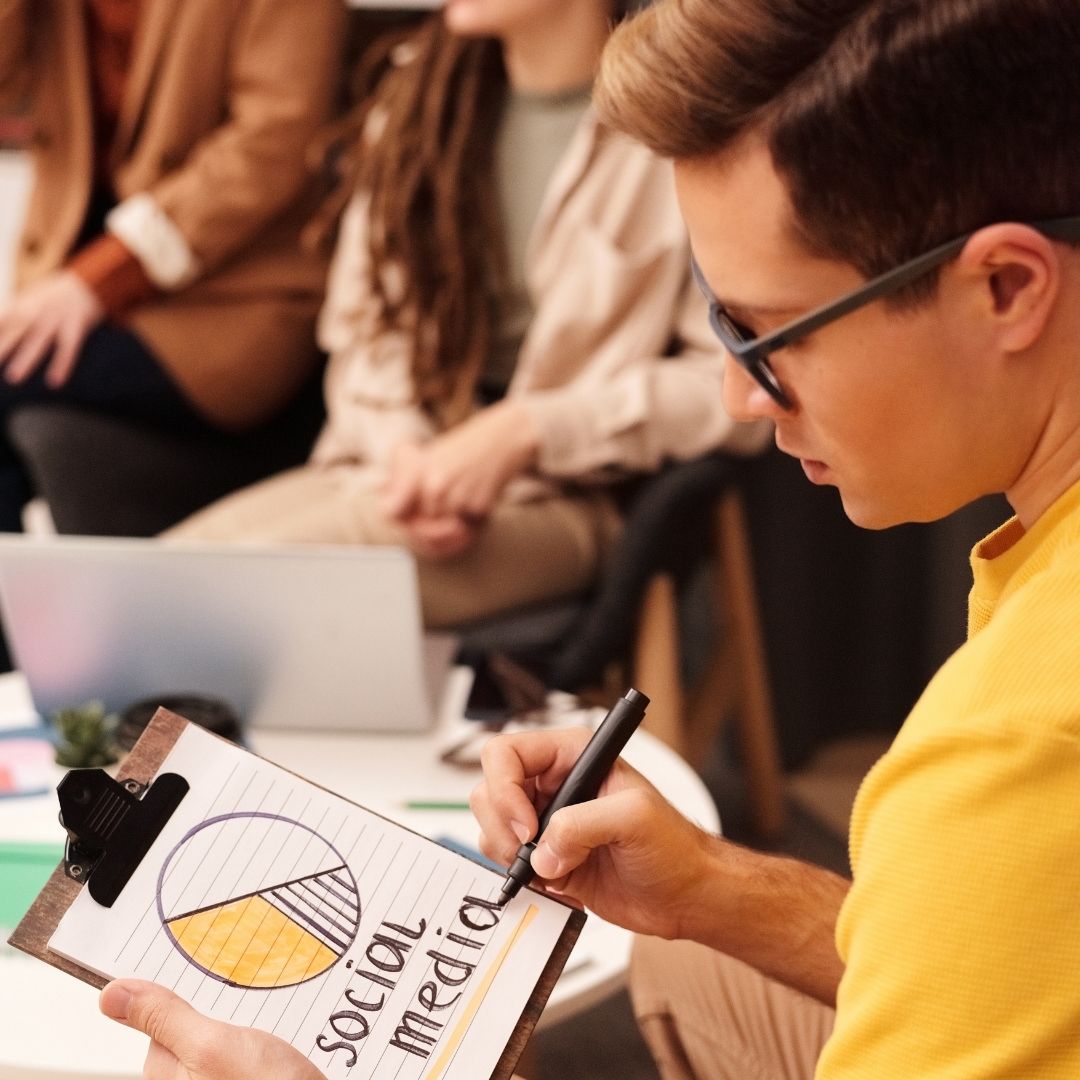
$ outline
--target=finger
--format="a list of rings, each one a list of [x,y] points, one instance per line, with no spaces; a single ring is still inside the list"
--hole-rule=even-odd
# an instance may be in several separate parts
[[[410,533],[422,542],[433,543],[439,543],[460,537],[466,528],[461,518],[456,515],[449,515],[435,518],[418,515],[413,515],[406,524]]]
[[[565,729],[555,732],[532,732],[497,736],[484,745],[481,756],[486,796],[480,808],[485,815],[479,824],[493,837],[501,837],[507,843],[505,830],[509,829],[520,842],[536,835],[537,814],[533,798],[536,792],[549,796],[577,758],[591,734],[585,729]]]
[[[434,519],[424,518],[413,518],[406,523],[410,545],[416,554],[432,559],[441,559],[453,557],[464,552],[471,544],[475,535],[473,529],[456,515],[443,518]]]
[[[441,540],[437,542],[426,542],[422,541],[409,544],[415,555],[432,562],[440,562],[455,558],[465,553],[470,545],[467,539]]]
[[[477,482],[475,476],[459,473],[455,476],[444,474],[432,479],[432,489],[437,497],[441,513],[459,516],[466,514],[474,516],[471,508],[477,491]]]
[[[654,818],[658,807],[653,793],[645,789],[628,789],[561,809],[552,816],[531,858],[532,869],[539,877],[550,880],[563,879],[580,867],[595,849],[608,846],[619,846],[644,834],[646,822]]]
[[[205,1040],[199,1036],[210,1026],[217,1026],[217,1022],[208,1020],[177,995],[161,986],[141,980],[125,979],[113,981],[105,987],[99,1000],[99,1007],[105,1015],[136,1030],[142,1031],[181,1061],[198,1055]]]
[[[521,844],[532,838],[538,829],[535,813],[529,814],[527,809],[534,806],[535,782],[527,779],[524,788],[527,799],[522,817],[527,817],[528,821],[519,821],[513,818],[507,821],[491,808],[488,786],[484,781],[474,787],[469,797],[470,808],[479,823],[488,822],[488,832],[481,830],[480,845],[484,854],[497,861],[504,859],[508,861]]]
[[[552,795],[593,734],[586,728],[577,727],[548,731],[533,731],[500,736],[489,741],[482,750],[481,761],[486,778],[498,780],[509,777],[518,785],[523,778],[536,779],[538,795]]]
[[[457,513],[473,520],[480,521],[488,519],[498,498],[500,487],[489,477],[476,478],[468,487],[461,485],[452,495],[451,500]]]
[[[531,806],[523,804],[520,815],[523,820],[507,819],[493,809],[487,785],[483,782],[474,788],[469,798],[470,807],[481,829],[479,840],[480,850],[488,857],[500,863],[509,864],[521,844],[532,837],[536,830],[535,813],[530,813]]]
[[[13,317],[0,321],[0,363],[4,362],[16,348],[20,342],[25,336],[30,328],[30,323],[19,317]]]
[[[51,388],[59,388],[69,379],[75,367],[80,348],[84,340],[84,335],[77,330],[62,330],[58,337],[50,360],[46,369],[45,380]]]
[[[440,498],[443,513],[451,514],[478,522],[486,520],[489,516],[496,500],[496,488],[487,478],[462,477],[455,483],[444,483]]]
[[[419,495],[416,509],[422,515],[433,518],[446,516],[456,512],[448,497],[450,485],[449,479],[443,472],[434,470],[429,464],[419,485]]]
[[[491,514],[496,499],[487,494],[471,497],[456,503],[456,512],[466,519],[479,524],[485,522]]]
[[[5,370],[5,377],[9,383],[15,384],[23,382],[40,364],[53,342],[53,328],[42,329],[36,328],[25,336],[11,356]]]

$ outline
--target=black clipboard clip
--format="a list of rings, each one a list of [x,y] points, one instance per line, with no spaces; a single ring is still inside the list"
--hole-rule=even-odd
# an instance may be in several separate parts
[[[87,883],[92,898],[102,906],[111,907],[189,789],[188,781],[177,774],[167,773],[157,777],[149,787],[131,779],[119,782],[102,769],[74,769],[63,778],[57,788],[60,805],[60,822],[68,834],[64,857],[65,874],[74,880]]]

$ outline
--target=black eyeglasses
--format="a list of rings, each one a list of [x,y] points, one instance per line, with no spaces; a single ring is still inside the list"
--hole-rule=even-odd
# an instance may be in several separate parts
[[[837,299],[771,332],[758,337],[734,320],[713,293],[691,253],[691,269],[696,284],[708,302],[710,325],[731,356],[785,409],[791,409],[791,402],[768,363],[767,357],[773,352],[807,336],[814,331],[879,298],[899,290],[959,254],[974,232],[969,232],[908,261],[876,277]],[[1080,215],[1025,223],[1052,239],[1080,241]]]

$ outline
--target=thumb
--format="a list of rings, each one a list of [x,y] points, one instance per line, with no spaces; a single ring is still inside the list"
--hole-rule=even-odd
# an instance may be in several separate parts
[[[99,1001],[99,1009],[108,1017],[146,1034],[155,1042],[159,1043],[181,1060],[186,1056],[184,1051],[197,1033],[209,1022],[186,1002],[170,990],[155,984],[140,980],[124,979],[111,982],[102,991]]]
[[[553,815],[530,861],[534,872],[543,879],[562,879],[583,864],[594,849],[608,845],[617,845],[634,832],[644,808],[640,792],[627,790],[564,808]]]

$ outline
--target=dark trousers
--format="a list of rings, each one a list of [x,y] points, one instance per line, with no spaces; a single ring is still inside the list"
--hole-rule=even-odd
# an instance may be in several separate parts
[[[194,409],[148,347],[132,331],[114,324],[102,324],[89,334],[69,381],[57,389],[45,384],[46,363],[42,363],[27,380],[18,384],[7,383],[0,368],[0,531],[21,531],[22,510],[34,493],[31,480],[3,432],[9,415],[23,405],[49,403],[72,405],[113,416],[162,427],[181,433],[211,433],[212,428]]]
[[[74,405],[113,416],[146,422],[182,432],[210,432],[210,426],[195,411],[146,345],[131,331],[113,324],[103,324],[92,331],[84,344],[78,362],[67,382],[57,389],[46,385],[44,377],[47,363],[43,363],[24,381],[15,385],[6,381],[0,368],[0,532],[21,532],[23,509],[34,493],[30,477],[6,437],[7,417],[23,405],[47,403]],[[0,671],[10,670],[11,665],[5,640],[0,632]]]

